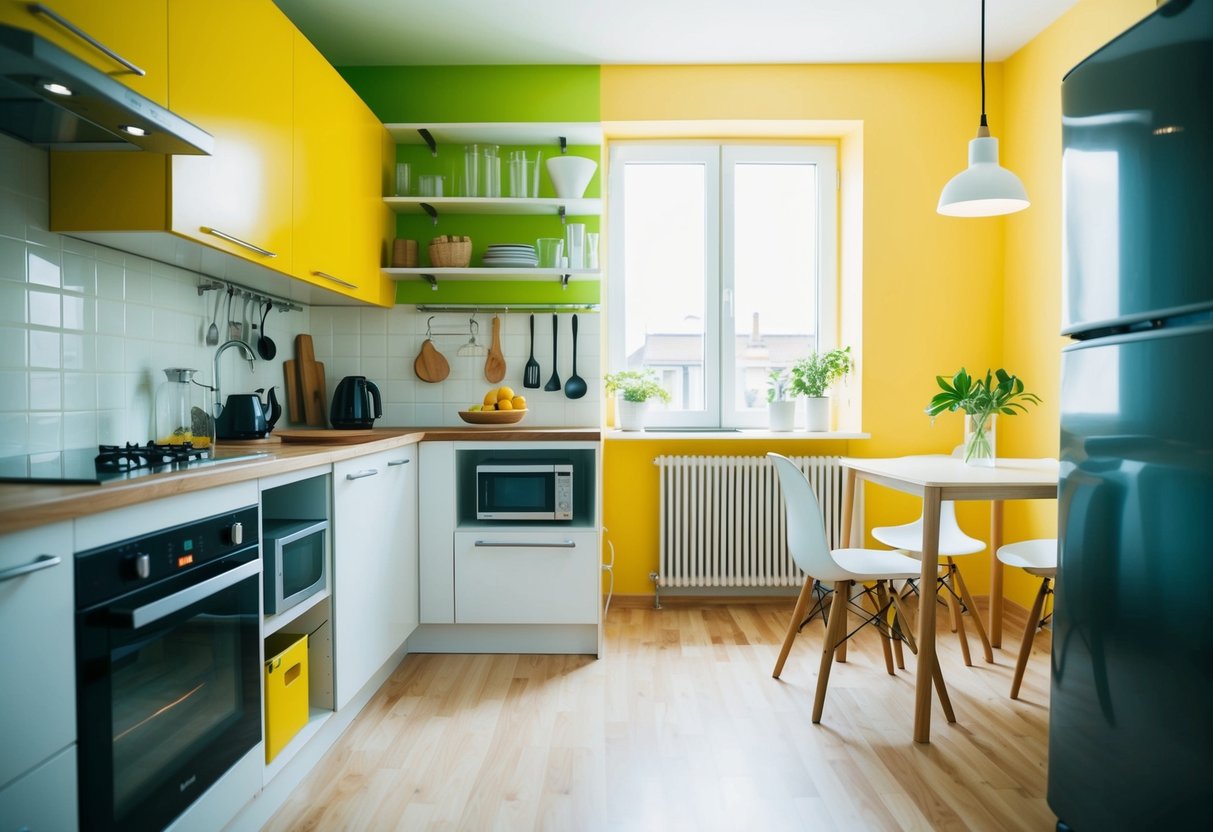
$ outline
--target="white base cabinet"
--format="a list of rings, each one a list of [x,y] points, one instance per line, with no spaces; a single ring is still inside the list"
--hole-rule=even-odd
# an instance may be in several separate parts
[[[333,580],[336,704],[339,709],[347,705],[416,628],[418,621],[417,446],[409,446],[337,463],[333,467]]]
[[[76,747],[74,743],[0,791],[0,830],[16,830],[70,832],[78,828],[77,775]],[[7,746],[5,753],[13,747]]]
[[[455,532],[455,622],[459,624],[597,624],[600,575],[598,532],[505,531],[486,529]]]

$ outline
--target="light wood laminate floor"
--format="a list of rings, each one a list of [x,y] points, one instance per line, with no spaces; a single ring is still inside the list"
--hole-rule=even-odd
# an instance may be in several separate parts
[[[975,667],[964,667],[955,635],[946,632],[947,614],[940,614],[939,656],[959,722],[949,726],[935,700],[931,744],[913,744],[914,658],[907,653],[907,669],[888,677],[876,635],[870,628],[852,640],[847,664],[834,664],[821,725],[812,725],[810,716],[823,630],[817,619],[798,637],[780,681],[770,676],[792,606],[791,602],[646,608],[613,607],[606,622],[606,650],[603,659],[564,656],[410,655],[265,829],[270,830],[696,830],[1052,830],[1056,821],[1045,803],[1049,633],[1039,633],[1018,702],[1007,698],[1023,619],[1009,618],[1008,637],[990,666],[974,651]]]

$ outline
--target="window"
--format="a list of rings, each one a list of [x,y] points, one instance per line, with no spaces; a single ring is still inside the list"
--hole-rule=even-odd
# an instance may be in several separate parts
[[[653,369],[673,399],[668,407],[649,412],[651,426],[720,427],[765,427],[768,381],[771,371],[785,369],[812,350],[836,345],[836,152],[832,146],[790,146],[665,142],[613,144],[610,153],[610,293],[609,356],[611,369]]]

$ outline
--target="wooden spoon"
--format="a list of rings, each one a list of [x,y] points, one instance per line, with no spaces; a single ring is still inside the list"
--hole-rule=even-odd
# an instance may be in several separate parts
[[[432,340],[427,338],[423,343],[414,364],[414,370],[419,379],[426,382],[433,383],[440,382],[449,376],[450,369],[449,364],[445,358],[436,348]]]
[[[501,349],[500,332],[501,325],[499,316],[495,315],[492,322],[492,342],[485,365],[485,378],[492,383],[498,383],[503,379],[506,373],[506,363]]]

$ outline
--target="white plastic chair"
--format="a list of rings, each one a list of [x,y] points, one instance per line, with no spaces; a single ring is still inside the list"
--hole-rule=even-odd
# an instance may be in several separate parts
[[[904,639],[914,653],[917,649],[909,630],[902,626],[905,616],[897,594],[889,591],[888,582],[920,577],[920,563],[901,552],[855,548],[830,550],[819,505],[805,476],[790,460],[780,454],[768,453],[778,474],[786,510],[787,545],[795,562],[808,576],[806,587],[814,580],[833,583],[828,626],[824,640],[812,718],[813,723],[820,723],[832,661],[838,649],[854,632],[847,634],[848,611],[861,615],[865,624],[874,624],[881,633],[887,671],[894,674],[889,644],[891,639]],[[778,660],[773,675],[777,678],[810,594],[803,591],[791,621],[783,653]],[[872,613],[851,601],[852,584],[863,584],[874,583],[874,589],[864,591],[870,599],[874,591],[876,612]],[[949,722],[955,720],[937,662],[932,677]],[[891,624],[886,618],[891,605],[896,612]]]
[[[1057,573],[1057,539],[1034,539],[1008,544],[1000,547],[997,552],[998,559],[1005,565],[1021,568],[1029,574],[1041,578],[1041,584],[1029,613],[1018,656],[1010,694],[1011,699],[1017,699],[1037,628],[1041,623],[1041,616],[1047,596],[1053,593],[1053,583]]]

